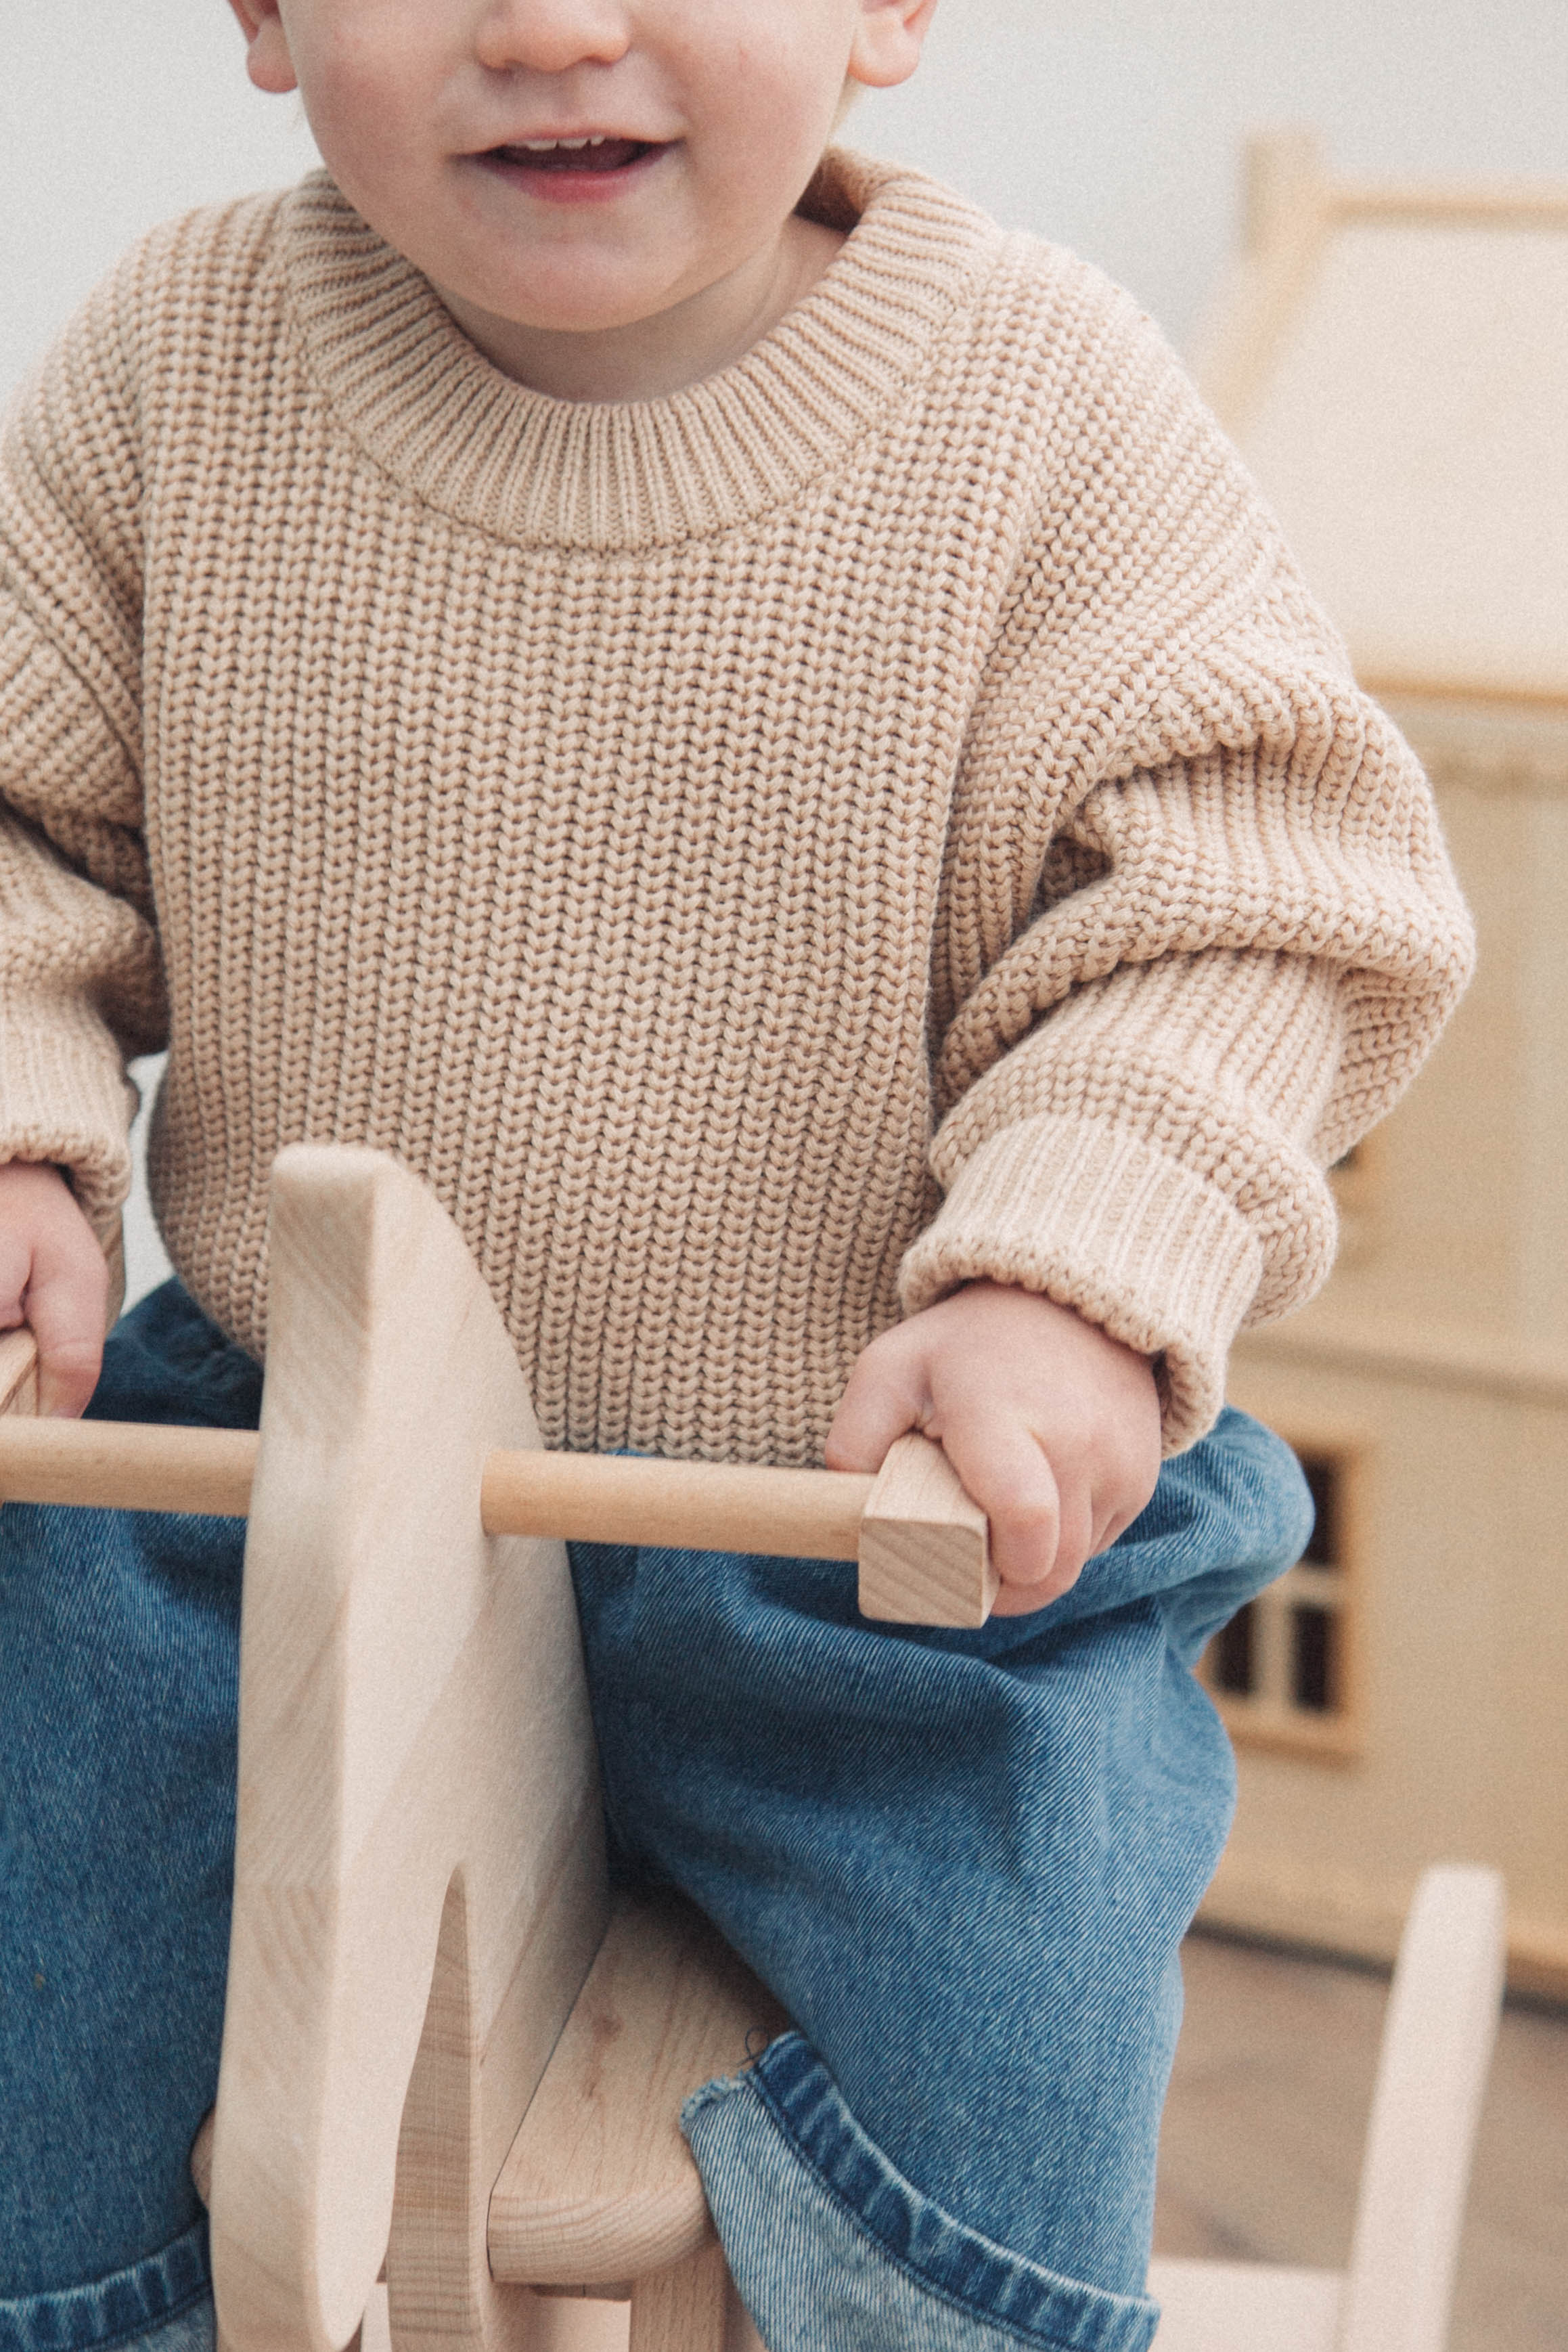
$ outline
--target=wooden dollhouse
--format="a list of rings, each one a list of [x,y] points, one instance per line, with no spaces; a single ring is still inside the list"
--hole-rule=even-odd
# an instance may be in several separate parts
[[[1430,768],[1450,845],[1478,919],[1481,961],[1473,990],[1415,1091],[1335,1175],[1344,1230],[1341,1261],[1322,1297],[1286,1324],[1246,1337],[1236,1351],[1231,1393],[1297,1445],[1320,1506],[1307,1559],[1218,1638],[1205,1670],[1238,1745],[1242,1786],[1237,1827],[1205,1914],[1215,1925],[1385,1958],[1421,1866],[1451,1856],[1496,1864],[1510,1886],[1510,1979],[1520,1989],[1568,1999],[1568,184],[1365,184],[1333,180],[1308,134],[1260,138],[1250,147],[1245,246],[1202,336],[1196,369],[1348,644],[1362,682],[1390,709]]]

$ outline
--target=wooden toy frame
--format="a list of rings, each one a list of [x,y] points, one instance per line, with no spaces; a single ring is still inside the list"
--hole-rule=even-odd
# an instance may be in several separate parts
[[[333,2352],[387,2326],[394,2352],[557,2352],[572,2328],[552,2294],[631,2300],[629,2352],[735,2352],[758,2345],[731,2287],[677,2118],[683,2095],[735,2066],[785,2022],[774,2000],[694,1912],[675,1903],[612,1906],[606,1883],[595,1753],[562,1532],[752,1549],[861,1555],[862,1601],[914,1622],[988,1605],[984,1520],[918,1440],[877,1481],[545,1456],[507,1335],[458,1234],[423,1186],[389,1157],[350,1147],[295,1147],[273,1174],[268,1364],[259,1438],[9,1420],[0,1431],[0,1497],[250,1511],[241,1644],[239,1795],[233,1931],[218,2103],[193,2164],[210,2203],[219,2338],[227,2352]],[[1466,2178],[1500,1987],[1503,1901],[1495,1873],[1429,1872],[1412,1914],[1390,2015],[1349,2273],[1156,2262],[1150,2283],[1166,2306],[1155,2352],[1437,2352],[1444,2337]],[[30,1340],[0,1339],[0,1411],[30,1412]]]
[[[906,1439],[880,1478],[545,1455],[507,1331],[458,1233],[423,1186],[390,1157],[357,1148],[298,1146],[280,1155],[271,1185],[269,1350],[260,1434],[12,1420],[0,1455],[5,1497],[249,1513],[240,1673],[239,1796],[230,1973],[208,2194],[220,2335],[229,2352],[340,2352],[357,2331],[383,2265],[397,2352],[524,2347],[549,2333],[526,2286],[631,2293],[635,2352],[719,2352],[730,2291],[677,2120],[681,2095],[744,2061],[751,2037],[779,2030],[778,2006],[695,1915],[648,1906],[611,1915],[602,1848],[597,1766],[563,1536],[859,1558],[865,1613],[917,1622],[982,1622],[993,1592],[983,1520],[933,1446]]]

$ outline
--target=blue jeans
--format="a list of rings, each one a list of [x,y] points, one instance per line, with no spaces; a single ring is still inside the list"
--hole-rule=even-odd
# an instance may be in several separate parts
[[[1234,1782],[1228,1743],[1189,1667],[1208,1634],[1301,1550],[1311,1510],[1291,1455],[1258,1424],[1228,1412],[1210,1438],[1166,1467],[1148,1511],[1051,1610],[970,1633],[888,1631],[859,1620],[849,1566],[582,1545],[571,1550],[616,1870],[685,1889],[773,1987],[797,2025],[747,2069],[695,2094],[684,2119],[737,2284],[771,2352],[1032,2347],[1145,2352],[1155,2322],[1145,2288],[1158,2119],[1179,2016],[1178,1945],[1227,1834]],[[242,1522],[7,1506],[0,1529],[0,2352],[75,2352],[120,2343],[198,2352],[211,2335],[204,2227],[188,2173],[189,2145],[215,2090],[228,1923]],[[253,1427],[261,1375],[172,1282],[138,1306],[110,1338],[95,1415]]]

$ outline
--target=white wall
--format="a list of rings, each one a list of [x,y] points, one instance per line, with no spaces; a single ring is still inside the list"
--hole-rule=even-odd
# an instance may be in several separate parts
[[[1555,0],[942,0],[925,67],[905,90],[867,98],[852,120],[852,138],[931,168],[968,189],[1004,218],[1075,244],[1125,281],[1180,340],[1229,242],[1237,146],[1245,129],[1277,121],[1315,121],[1343,168],[1374,172],[1568,171],[1568,5]],[[121,247],[141,228],[192,203],[292,179],[314,156],[297,101],[258,96],[243,78],[240,38],[223,0],[0,0],[0,396]]]
[[[224,0],[0,0],[0,398],[5,394],[117,255],[141,231],[200,202],[292,181],[318,159],[297,100],[269,100],[252,89],[244,74],[242,38]]]
[[[942,0],[925,65],[905,90],[868,97],[851,120],[852,139],[927,167],[967,189],[1006,220],[1074,244],[1129,284],[1178,341],[1186,336],[1232,241],[1238,145],[1246,129],[1278,121],[1315,122],[1340,168],[1366,173],[1568,172],[1568,0]],[[244,79],[240,37],[222,0],[0,0],[0,400],[115,255],[141,228],[195,202],[294,179],[315,157],[297,101],[263,99]],[[161,1270],[154,1240],[141,1217],[131,1229],[133,1286]]]
[[[1232,243],[1239,145],[1247,131],[1278,123],[1312,123],[1325,137],[1333,163],[1344,173],[1427,175],[1500,172],[1568,174],[1568,5],[1561,0],[942,0],[922,73],[904,89],[871,100],[853,129],[869,145],[912,159],[959,184],[1006,220],[1075,246],[1131,288],[1181,343]]]

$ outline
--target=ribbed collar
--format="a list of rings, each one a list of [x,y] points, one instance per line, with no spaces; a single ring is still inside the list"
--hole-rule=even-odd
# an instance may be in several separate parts
[[[281,222],[282,262],[313,372],[343,427],[398,480],[426,502],[514,542],[634,550],[719,532],[790,499],[833,463],[925,369],[936,341],[995,263],[1002,233],[972,205],[922,175],[836,150],[824,161],[801,209],[852,231],[845,245],[807,298],[736,365],[680,393],[647,402],[601,404],[563,402],[520,386],[491,366],[456,326],[425,279],[361,220],[325,173],[314,173],[287,199]]]

